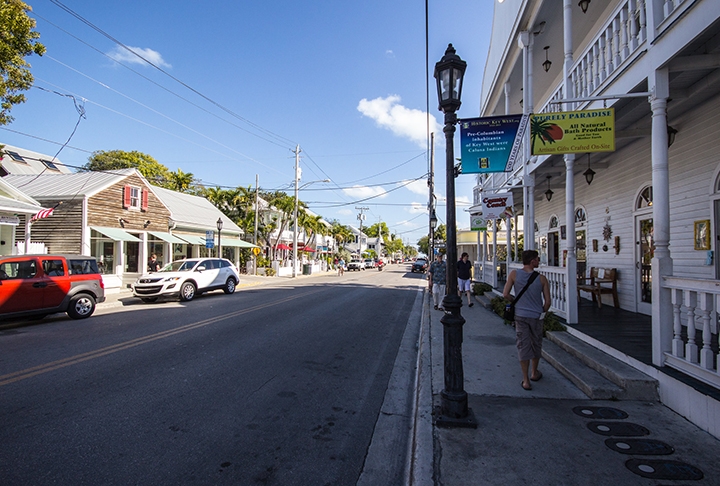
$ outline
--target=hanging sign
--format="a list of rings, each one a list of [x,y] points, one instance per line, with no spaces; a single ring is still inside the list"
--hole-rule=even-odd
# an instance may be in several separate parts
[[[487,231],[487,222],[486,218],[482,215],[470,215],[470,227],[471,231]]]
[[[461,162],[463,174],[472,173],[507,172],[513,169],[528,122],[529,115],[509,115],[505,116],[490,117],[461,120]]]
[[[507,193],[499,193],[483,196],[481,201],[483,217],[487,220],[491,220],[502,219],[513,216],[513,194],[509,192]]]
[[[205,238],[206,242],[206,249],[210,249],[214,248],[214,231],[209,230],[205,232],[207,233]]]
[[[615,150],[615,123],[614,108],[537,114],[531,115],[530,123],[531,151],[532,155],[550,155],[554,154],[610,152]]]

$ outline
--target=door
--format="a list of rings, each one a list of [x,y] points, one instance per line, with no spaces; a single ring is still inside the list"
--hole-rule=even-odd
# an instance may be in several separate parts
[[[652,269],[651,265],[654,254],[653,227],[653,222],[652,215],[636,216],[636,259],[635,266],[636,296],[637,312],[642,314],[651,315],[652,307]]]
[[[714,223],[713,227],[715,244],[710,246],[714,253],[713,257],[713,261],[715,266],[715,278],[720,280],[720,264],[717,253],[720,249],[720,226],[718,226],[720,223],[720,200],[715,200],[713,204],[714,206]]]
[[[0,266],[0,313],[12,313],[44,308],[45,289],[47,285],[40,276],[36,259],[32,258],[20,258],[2,262]]]
[[[556,266],[556,267],[560,265],[559,252],[559,236],[558,232],[548,232],[548,265],[551,266]]]

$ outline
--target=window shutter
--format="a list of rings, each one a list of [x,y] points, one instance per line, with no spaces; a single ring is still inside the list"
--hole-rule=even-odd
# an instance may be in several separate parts
[[[141,210],[143,211],[147,211],[148,209],[148,192],[150,192],[146,189],[142,189],[141,202]]]
[[[127,185],[125,185],[123,189],[123,208],[127,209],[128,208],[130,207],[131,203],[131,186]]]

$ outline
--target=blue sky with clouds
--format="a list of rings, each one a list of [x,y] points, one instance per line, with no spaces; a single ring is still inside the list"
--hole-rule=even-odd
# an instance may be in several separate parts
[[[413,245],[426,231],[427,173],[425,26],[425,2],[411,0],[348,2],[333,0],[256,2],[229,0],[210,2],[153,0],[149,1],[31,0],[29,4],[48,54],[29,58],[36,84],[27,94],[28,102],[13,109],[14,123],[1,128],[0,142],[52,155],[68,142],[57,157],[69,166],[82,166],[96,150],[136,150],[150,155],[171,169],[192,173],[207,186],[253,186],[258,173],[262,189],[292,189],[295,145],[301,148],[302,183],[330,178],[330,184],[313,184],[300,193],[315,213],[356,226],[356,206],[368,206],[366,225],[385,220],[391,230]],[[429,1],[429,75],[450,41],[468,64],[460,118],[471,118],[479,114],[481,81],[489,42],[493,1]],[[445,193],[443,136],[434,85],[430,85],[430,113],[436,140],[436,192],[441,199]],[[469,227],[466,209],[475,182],[472,175],[457,178],[458,226]],[[444,206],[439,206],[440,221],[444,221]]]

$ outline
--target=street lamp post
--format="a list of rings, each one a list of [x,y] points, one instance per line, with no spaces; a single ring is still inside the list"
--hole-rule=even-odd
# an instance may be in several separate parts
[[[467,63],[456,55],[455,49],[449,44],[444,56],[435,66],[434,76],[436,80],[439,104],[439,108],[444,114],[444,130],[446,141],[446,222],[447,226],[446,247],[447,262],[446,283],[447,293],[443,300],[444,315],[440,320],[443,325],[444,375],[444,388],[441,392],[441,407],[435,418],[437,426],[460,427],[477,427],[477,423],[471,409],[468,408],[468,399],[464,387],[464,377],[462,359],[463,326],[465,321],[460,312],[462,300],[458,294],[457,269],[455,181],[454,140],[455,126],[458,120],[455,112],[460,108],[463,78]]]
[[[221,231],[223,227],[223,222],[221,218],[219,217],[216,223],[216,225],[218,232],[218,258],[222,258],[221,236]]]
[[[429,249],[430,253],[429,257],[431,262],[435,259],[435,231],[437,224],[437,218],[434,206],[430,212],[429,222],[430,226],[429,245]]]

